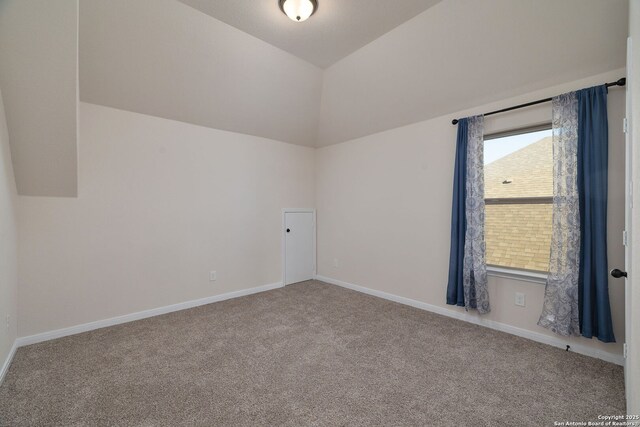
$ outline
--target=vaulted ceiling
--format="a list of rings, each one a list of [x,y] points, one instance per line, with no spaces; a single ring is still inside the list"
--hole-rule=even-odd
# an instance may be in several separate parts
[[[327,67],[429,8],[442,0],[406,0],[396,1],[346,0],[320,0],[318,9],[311,19],[302,23],[293,22],[282,13],[277,6],[277,0],[236,0],[230,1],[208,0],[178,0],[219,20],[322,68]]]
[[[317,145],[329,145],[466,109],[625,67],[628,18],[628,2],[624,0],[545,0],[525,1],[503,0],[445,0],[350,55],[326,70],[323,77],[322,104]]]
[[[628,8],[628,0],[548,0],[524,1],[502,0],[407,0],[397,1],[345,0],[320,0],[319,12],[303,24],[290,21],[279,10],[276,0],[59,0],[0,0],[0,85],[4,98],[16,177],[21,195],[74,196],[77,191],[77,81],[81,101],[312,147],[333,144],[535,90],[624,67]]]
[[[0,84],[9,134],[14,174],[19,194],[38,196],[77,196],[77,118],[78,82],[77,55],[78,27],[78,0],[37,1],[27,0],[0,0]]]
[[[309,146],[315,143],[322,85],[322,69],[175,0],[83,0],[80,4],[80,100],[84,101],[219,129],[239,132]]]

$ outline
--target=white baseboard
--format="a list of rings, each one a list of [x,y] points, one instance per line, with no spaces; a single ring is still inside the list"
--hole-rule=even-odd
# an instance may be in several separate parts
[[[282,282],[260,286],[203,298],[133,313],[83,324],[23,337],[17,338],[15,348],[20,347],[81,333],[129,322],[160,315],[182,310],[204,305],[266,291],[282,287]]]
[[[18,346],[16,341],[15,340],[1,368],[0,369],[0,383],[1,385],[3,381],[7,372],[12,361]]]
[[[624,360],[622,356],[591,348],[582,344],[570,343],[562,339],[527,330],[469,314],[422,302],[323,276],[317,274],[316,279],[324,282],[428,311],[529,339],[563,349],[569,344],[573,352],[597,358],[619,365],[624,365]],[[227,293],[129,314],[51,331],[24,337],[17,338],[11,350],[0,371],[0,383],[2,382],[15,353],[17,348],[80,333],[182,310],[266,291],[282,287],[282,282]]]
[[[570,343],[558,337],[554,337],[491,320],[467,313],[451,310],[446,308],[403,297],[353,284],[321,275],[315,275],[317,280],[381,298],[427,311],[468,322],[511,334],[556,347],[564,349],[569,345],[572,351],[619,365],[624,365],[624,360],[623,356],[610,353],[573,342]]]

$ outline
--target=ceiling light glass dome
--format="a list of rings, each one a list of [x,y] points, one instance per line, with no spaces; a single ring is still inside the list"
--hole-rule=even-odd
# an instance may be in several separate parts
[[[318,5],[317,0],[279,0],[279,4],[280,8],[288,17],[294,21],[299,22],[304,21],[314,14],[317,9]]]

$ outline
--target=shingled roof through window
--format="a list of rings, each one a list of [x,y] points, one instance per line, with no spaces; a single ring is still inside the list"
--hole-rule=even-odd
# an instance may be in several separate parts
[[[485,221],[486,258],[489,265],[539,271],[548,271],[551,234],[552,210],[551,204],[488,204],[486,208]],[[546,137],[485,166],[485,198],[551,197],[553,193],[553,182],[552,141],[551,137]]]

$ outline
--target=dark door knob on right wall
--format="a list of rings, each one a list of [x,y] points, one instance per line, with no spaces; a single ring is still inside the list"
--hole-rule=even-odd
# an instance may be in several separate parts
[[[627,273],[626,271],[622,271],[618,269],[612,269],[610,273],[612,277],[616,278],[620,278],[622,277],[627,278]]]

